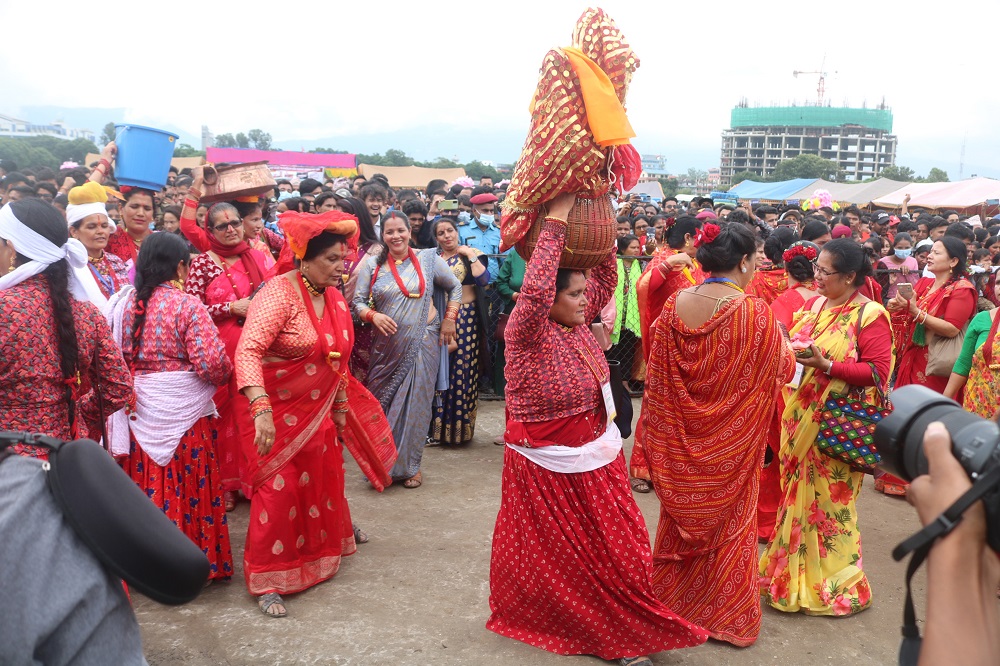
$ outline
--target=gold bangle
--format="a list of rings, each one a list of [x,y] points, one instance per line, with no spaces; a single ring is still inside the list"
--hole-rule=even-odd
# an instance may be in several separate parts
[[[346,408],[342,409],[332,409],[331,412],[334,413],[341,413],[345,414],[349,412],[349,408]]]
[[[544,219],[547,221],[552,221],[560,223],[564,225],[568,225],[567,220],[553,216],[547,215]]]

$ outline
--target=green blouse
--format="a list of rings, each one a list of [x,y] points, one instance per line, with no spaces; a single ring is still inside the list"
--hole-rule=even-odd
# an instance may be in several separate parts
[[[953,369],[953,373],[968,377],[971,368],[974,354],[986,341],[993,323],[992,315],[993,309],[977,314],[971,321],[966,331],[962,350]]]

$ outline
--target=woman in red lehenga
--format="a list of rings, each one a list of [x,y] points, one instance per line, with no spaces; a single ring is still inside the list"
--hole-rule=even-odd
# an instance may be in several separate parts
[[[797,241],[784,251],[782,257],[788,288],[770,304],[776,319],[786,332],[791,328],[794,314],[809,300],[818,295],[814,283],[814,262],[819,257],[820,248],[810,241]],[[782,497],[778,457],[781,437],[781,415],[784,410],[784,391],[779,391],[766,442],[771,453],[765,459],[765,465],[761,471],[757,516],[758,526],[757,533],[759,543],[767,543],[775,526]]]
[[[203,252],[192,260],[185,288],[187,292],[198,297],[207,307],[225,345],[227,355],[233,361],[252,296],[264,281],[266,258],[262,253],[252,249],[244,240],[243,220],[234,205],[225,202],[212,205],[206,216],[207,231],[197,227],[195,216],[200,191],[193,185],[188,194],[181,217],[181,228],[189,240]],[[220,416],[218,424],[218,454],[223,483],[225,509],[231,512],[235,506],[245,463],[242,453],[242,443],[254,437],[253,423],[249,420],[247,399],[237,390],[235,374],[228,384],[219,388],[214,400]],[[243,479],[244,494],[249,497],[249,489]],[[200,184],[200,177],[194,184]]]
[[[487,629],[558,654],[590,654],[628,664],[650,662],[640,656],[658,651],[700,645],[707,635],[654,598],[649,579],[651,560],[645,523],[630,491],[619,431],[613,424],[608,367],[588,325],[611,296],[618,277],[614,252],[585,279],[582,271],[558,270],[559,257],[565,245],[566,217],[576,197],[571,194],[552,199],[507,328],[507,419],[501,505],[494,530],[490,575],[490,616]]]
[[[945,236],[935,242],[927,259],[926,269],[934,274],[934,278],[920,278],[914,287],[914,299],[907,299],[899,293],[887,304],[887,309],[895,316],[901,313],[905,320],[896,319],[904,326],[902,330],[903,347],[898,350],[898,367],[895,388],[917,383],[943,394],[952,373],[950,368],[942,374],[931,375],[927,373],[930,350],[930,334],[941,337],[951,338],[963,332],[977,311],[978,293],[966,276],[967,249],[961,240]],[[889,473],[882,473],[876,477],[875,489],[891,495],[905,495],[907,482]]]
[[[280,223],[287,239],[274,275],[253,301],[236,354],[237,384],[248,399],[256,435],[246,446],[247,478],[252,488],[249,526],[244,554],[244,573],[249,592],[257,597],[260,610],[271,618],[287,615],[281,594],[297,593],[332,577],[338,571],[343,557],[356,552],[355,536],[344,491],[344,461],[340,442],[347,446],[374,487],[379,491],[391,482],[386,470],[393,464],[395,451],[390,429],[377,401],[346,371],[354,340],[350,309],[336,287],[341,283],[345,256],[351,252],[346,240],[356,234],[356,219],[337,210],[317,215],[287,212]]]
[[[652,342],[647,338],[667,299],[679,290],[702,283],[706,275],[695,258],[696,250],[695,242],[700,232],[702,221],[690,216],[683,216],[673,221],[666,230],[668,251],[655,255],[637,282],[636,287],[644,359],[648,362]],[[636,428],[630,460],[629,469],[633,489],[638,492],[650,493],[650,474],[644,448],[644,434],[643,420],[640,415]]]
[[[187,244],[177,235],[162,233],[147,240],[139,254],[136,269],[136,288],[126,287],[108,302],[113,333],[134,378],[135,402],[112,415],[108,423],[109,446],[123,468],[154,503],[204,552],[211,566],[210,579],[229,579],[233,572],[229,532],[221,497],[222,493],[213,427],[210,420],[216,413],[212,398],[217,386],[226,384],[233,369],[213,321],[201,303],[182,289],[190,259]]]
[[[682,616],[707,628],[711,637],[743,648],[756,642],[762,618],[757,585],[756,513],[759,472],[764,458],[766,434],[778,389],[793,377],[794,357],[768,305],[743,293],[754,272],[756,248],[754,235],[741,224],[729,224],[723,231],[713,223],[706,223],[697,257],[711,274],[702,285],[679,292],[668,300],[655,326],[646,387],[646,445],[654,489],[661,504],[654,554],[653,588],[659,598]]]

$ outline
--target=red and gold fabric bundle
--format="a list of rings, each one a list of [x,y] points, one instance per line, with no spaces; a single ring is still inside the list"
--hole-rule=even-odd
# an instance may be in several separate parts
[[[571,46],[548,51],[543,61],[538,85],[529,109],[532,115],[530,129],[507,193],[501,225],[502,249],[512,247],[531,229],[539,214],[541,205],[560,194],[572,192],[591,199],[606,194],[612,186],[623,192],[633,187],[641,173],[641,159],[628,140],[635,136],[625,114],[624,103],[628,85],[639,61],[613,20],[600,9],[587,9],[577,22]]]

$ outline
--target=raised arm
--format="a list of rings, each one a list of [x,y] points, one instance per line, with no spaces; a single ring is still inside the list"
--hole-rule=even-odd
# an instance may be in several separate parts
[[[193,172],[193,182],[187,193],[187,197],[183,203],[180,224],[180,230],[196,249],[203,253],[208,251],[210,247],[207,231],[198,226],[196,216],[199,201],[203,193],[204,182],[203,167],[198,167]]]
[[[560,256],[565,245],[566,227],[566,218],[575,200],[575,194],[563,194],[548,204],[548,212],[542,224],[542,229],[531,257],[527,264],[520,294],[509,320],[506,335],[508,343],[529,345],[543,331],[556,296],[556,283]]]

